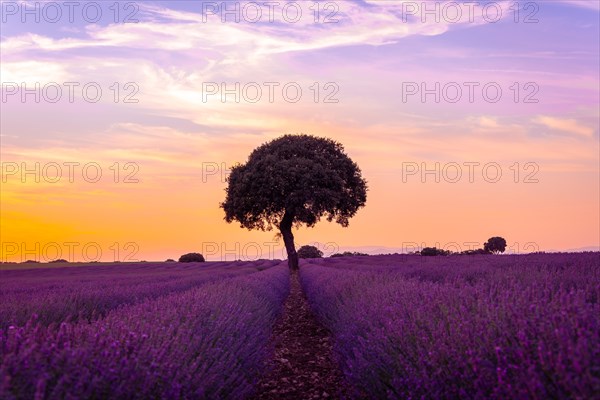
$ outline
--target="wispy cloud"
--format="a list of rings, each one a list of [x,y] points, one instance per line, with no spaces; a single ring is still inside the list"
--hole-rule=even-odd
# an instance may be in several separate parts
[[[581,124],[575,119],[566,119],[542,115],[537,117],[533,119],[533,122],[543,125],[550,129],[568,133],[576,136],[589,138],[593,136],[594,132],[593,128],[585,126]]]
[[[397,2],[368,1],[369,8],[358,2],[339,2],[339,19],[336,23],[318,24],[307,17],[296,23],[273,23],[241,24],[222,23],[216,15],[210,19],[197,12],[182,11],[154,5],[142,5],[146,18],[139,23],[131,24],[88,25],[85,29],[88,37],[82,38],[67,37],[56,39],[36,34],[29,34],[4,38],[3,50],[7,56],[20,52],[47,51],[57,51],[111,46],[116,47],[173,51],[210,49],[220,53],[227,62],[252,61],[261,56],[290,52],[322,49],[360,44],[377,45],[389,44],[406,37],[417,35],[441,35],[453,27],[485,24],[479,4],[472,16],[465,12],[457,21],[437,20],[428,17],[425,22],[411,14],[410,20],[401,12],[402,4]],[[506,15],[511,4],[506,0],[498,3]]]
[[[600,11],[600,2],[596,0],[559,0],[558,2],[583,8],[591,9],[593,10]]]
[[[541,7],[537,24],[514,23],[513,1],[498,1],[504,20],[491,24],[483,20],[482,3],[474,9],[474,21],[466,12],[454,23],[428,15],[424,22],[411,6],[433,2],[357,0],[332,2],[339,6],[335,24],[315,23],[309,2],[301,2],[306,13],[299,22],[222,23],[219,15],[203,16],[200,2],[139,2],[138,23],[19,24],[2,31],[0,72],[4,82],[99,82],[106,93],[100,103],[65,103],[23,104],[15,94],[12,103],[2,105],[2,160],[12,162],[100,162],[109,180],[113,163],[138,162],[142,183],[134,186],[114,186],[113,182],[28,186],[15,182],[3,188],[3,209],[13,209],[11,220],[3,232],[25,238],[47,229],[43,221],[59,220],[46,238],[56,240],[66,228],[86,225],[102,231],[105,239],[113,241],[115,233],[136,237],[157,236],[144,244],[151,247],[197,246],[198,234],[209,240],[248,240],[248,233],[223,222],[217,202],[222,201],[224,183],[218,176],[201,186],[203,162],[243,162],[254,147],[284,133],[307,133],[331,137],[342,142],[372,184],[362,229],[346,234],[360,245],[366,232],[373,232],[373,240],[389,245],[404,232],[413,236],[418,229],[440,238],[456,239],[456,225],[467,229],[498,223],[490,217],[489,224],[472,216],[484,191],[490,191],[485,208],[504,209],[519,223],[553,246],[587,244],[597,231],[592,218],[576,236],[555,219],[578,220],[563,212],[565,203],[582,215],[597,213],[598,51],[597,18],[600,2],[593,0],[556,0],[558,7]],[[482,186],[423,185],[416,179],[409,195],[400,181],[402,161],[429,162],[500,162],[505,169],[506,187]],[[258,103],[222,101],[219,94],[203,101],[203,84],[211,82],[231,84],[253,82],[298,82],[305,92],[301,103],[282,102],[280,85],[273,104],[264,99]],[[415,81],[430,88],[456,81],[463,90],[461,102],[451,104],[416,95],[408,102],[402,101],[402,84]],[[531,161],[540,164],[540,186],[514,186],[508,166]],[[139,84],[138,104],[115,103],[110,88],[115,82]],[[314,103],[312,84],[339,83],[339,104]],[[498,103],[484,101],[481,88],[490,81],[501,85],[504,94]],[[440,197],[449,208],[442,218],[422,210],[440,208]],[[464,82],[479,82],[473,103]],[[536,82],[535,104],[523,101],[534,92],[525,84]],[[312,241],[329,231],[318,228],[307,233]],[[544,207],[523,208],[522,197],[533,207],[537,201]],[[382,221],[391,227],[388,233],[379,228]],[[518,227],[509,237],[520,241]],[[454,2],[446,0],[437,3],[441,8]],[[460,224],[453,224],[451,218],[461,216]],[[280,16],[284,1],[274,11]],[[400,212],[390,217],[391,207]],[[159,225],[163,236],[154,232]]]

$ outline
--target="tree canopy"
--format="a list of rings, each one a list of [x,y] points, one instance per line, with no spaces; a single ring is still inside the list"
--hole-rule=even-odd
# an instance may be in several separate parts
[[[234,166],[228,178],[225,201],[221,205],[225,212],[225,220],[229,222],[238,221],[242,227],[249,229],[270,230],[277,227],[283,236],[291,268],[297,267],[297,256],[290,227],[304,224],[310,228],[323,218],[336,222],[345,227],[349,225],[349,220],[366,203],[367,185],[357,164],[350,159],[344,151],[343,145],[331,139],[305,135],[284,135],[255,149],[250,155],[246,163]]]
[[[188,253],[183,255],[179,258],[179,262],[187,263],[192,262],[205,262],[205,259],[202,254],[198,253]]]
[[[501,237],[492,237],[485,243],[484,244],[484,251],[496,254],[504,252],[506,248],[507,244],[505,239]]]

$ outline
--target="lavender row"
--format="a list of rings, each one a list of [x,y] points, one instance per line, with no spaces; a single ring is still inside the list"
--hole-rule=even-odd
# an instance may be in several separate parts
[[[576,268],[582,274],[572,274],[576,279],[580,279],[587,273],[597,271],[600,261],[600,252],[586,252],[584,253],[561,253],[510,255],[493,256],[495,255],[449,256],[428,257],[417,255],[398,254],[394,255],[343,257],[333,258],[311,259],[305,260],[310,264],[325,265],[330,268],[366,271],[380,271],[385,270],[394,271],[408,277],[413,277],[425,280],[438,281],[451,279],[455,276],[473,275],[481,279],[486,279],[491,276],[498,273],[502,274],[505,269],[516,268],[520,270],[524,268],[529,272],[537,270],[549,271]]]
[[[63,323],[57,326],[46,326],[30,323],[23,327],[0,330],[0,398],[9,399],[34,398],[116,398],[139,399],[170,398],[240,398],[251,394],[254,386],[263,369],[264,362],[270,353],[268,342],[275,320],[289,291],[289,274],[286,266],[282,265],[264,271],[211,284],[112,311],[106,317],[93,322]]]
[[[252,268],[261,269],[278,264],[278,260],[259,260],[251,262],[216,262],[194,263],[171,263],[159,262],[155,263],[145,262],[130,263],[86,264],[79,266],[74,266],[55,268],[39,268],[8,270],[0,270],[0,276],[3,287],[12,286],[16,290],[20,287],[27,287],[33,285],[40,288],[66,282],[98,281],[98,279],[108,278],[118,275],[123,282],[137,282],[154,277],[166,277],[181,276],[187,274],[195,274],[201,271],[219,270],[224,269]]]
[[[78,267],[39,271],[7,271],[2,277],[0,300],[0,328],[23,325],[35,315],[38,323],[47,324],[81,319],[89,321],[101,317],[109,311],[122,305],[134,304],[149,298],[155,298],[175,292],[183,291],[205,283],[239,275],[257,272],[257,267],[266,268],[277,263],[269,261],[268,265],[248,263],[244,266],[234,265],[230,263],[208,263],[191,266],[175,265],[168,269],[160,265],[148,265],[144,267],[137,265],[91,267]]]
[[[512,266],[502,263],[502,268],[485,268],[471,264],[467,257],[446,257],[447,265],[411,265],[407,258],[380,258],[381,268],[377,269],[377,257],[370,258],[371,267],[364,271],[359,264],[349,269],[328,267],[329,261],[307,264],[301,270],[302,283],[312,306],[325,325],[333,332],[336,352],[345,374],[356,390],[356,397],[389,398],[591,398],[600,391],[600,265],[597,255],[570,255],[568,262],[545,255],[537,255],[537,263],[520,263],[516,257]]]

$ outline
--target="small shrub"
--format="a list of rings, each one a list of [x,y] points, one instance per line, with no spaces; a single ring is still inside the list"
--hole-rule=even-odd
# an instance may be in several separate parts
[[[342,253],[336,253],[330,256],[331,257],[345,257],[364,256],[369,256],[369,254],[358,252],[354,252],[346,251]]]
[[[450,255],[451,251],[435,248],[437,247],[426,247],[421,250],[420,254],[423,256],[441,256]]]
[[[165,260],[165,262],[175,262],[175,260],[173,259],[169,259]]]
[[[50,263],[68,263],[68,261],[64,259],[58,259],[54,260],[49,262]]]
[[[299,258],[320,258],[324,255],[323,254],[317,247],[309,245],[305,245],[300,248],[297,252]]]
[[[205,262],[205,260],[202,254],[198,253],[188,253],[183,255],[179,258],[179,262]]]
[[[463,255],[485,255],[490,254],[490,253],[480,248],[481,249],[477,249],[471,250],[473,249],[466,250],[460,253]]]

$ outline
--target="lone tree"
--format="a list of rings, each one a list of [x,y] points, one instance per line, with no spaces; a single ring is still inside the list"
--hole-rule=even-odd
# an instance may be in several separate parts
[[[345,154],[343,145],[331,139],[305,135],[285,135],[259,147],[251,153],[246,164],[237,165],[233,167],[229,176],[225,200],[221,205],[225,212],[225,220],[230,223],[235,220],[248,230],[257,229],[267,232],[277,227],[282,235],[288,256],[288,264],[291,270],[298,269],[298,256],[295,249],[292,226],[300,227],[303,223],[312,228],[323,216],[329,221],[334,221],[345,227],[349,225],[349,220],[366,203],[367,183],[362,177],[359,167]]]
[[[323,256],[323,252],[318,249],[317,247],[310,245],[305,245],[301,247],[300,247],[297,252],[299,258],[322,258]]]
[[[505,251],[507,244],[505,239],[501,237],[492,237],[488,239],[488,240],[484,245],[484,250],[485,252],[497,254],[502,253]]]

